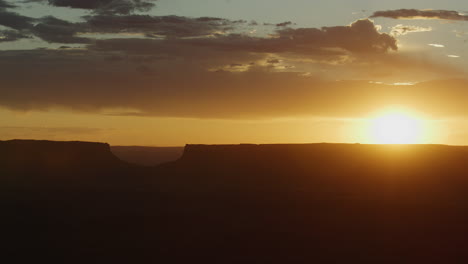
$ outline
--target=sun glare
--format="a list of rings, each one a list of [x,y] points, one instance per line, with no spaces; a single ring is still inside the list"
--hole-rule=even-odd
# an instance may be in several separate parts
[[[373,142],[377,144],[413,144],[420,143],[422,136],[422,129],[421,120],[418,119],[406,113],[400,112],[389,112],[385,114],[380,116],[379,116],[372,121],[371,130],[373,138]]]

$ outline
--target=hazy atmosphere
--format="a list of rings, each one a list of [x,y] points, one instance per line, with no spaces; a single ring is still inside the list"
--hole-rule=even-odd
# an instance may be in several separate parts
[[[0,0],[0,139],[39,139],[100,141],[118,145],[179,146],[188,143],[218,144],[223,143],[298,143],[302,142],[425,143],[468,145],[467,68],[468,4],[462,1],[398,1],[214,0],[108,0],[94,1],[72,0],[38,0],[10,1]],[[413,128],[395,139],[382,134],[388,124]]]

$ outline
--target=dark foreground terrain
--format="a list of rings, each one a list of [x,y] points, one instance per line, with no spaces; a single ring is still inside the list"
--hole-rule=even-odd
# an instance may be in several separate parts
[[[0,193],[2,258],[13,256],[14,260],[3,263],[168,263],[468,263],[468,147],[429,145],[395,146],[331,144],[286,145],[250,145],[216,146],[188,145],[181,159],[155,167],[140,167],[122,162],[112,154],[107,144],[74,142],[21,141],[2,141],[0,145]]]

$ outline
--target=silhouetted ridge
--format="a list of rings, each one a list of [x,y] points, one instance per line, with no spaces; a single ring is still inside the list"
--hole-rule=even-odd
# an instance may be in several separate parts
[[[463,146],[429,145],[381,145],[359,144],[337,144],[319,143],[317,144],[267,144],[261,145],[251,144],[229,145],[186,145],[183,155],[179,161],[182,163],[207,163],[220,162],[224,164],[242,162],[252,163],[273,162],[270,166],[277,166],[279,162],[287,166],[293,167],[303,162],[317,166],[326,165],[322,162],[327,162],[327,165],[336,164],[353,164],[364,163],[368,166],[373,165],[369,162],[377,162],[380,169],[388,165],[401,166],[405,166],[422,162],[424,166],[445,165],[453,164],[461,165],[468,162],[468,148]]]
[[[110,145],[103,143],[79,142],[77,141],[67,142],[29,140],[11,140],[9,141],[0,141],[0,163],[2,167],[17,170],[29,170],[42,169],[53,170],[64,169],[68,170],[73,169],[90,169],[112,167],[123,165],[124,163],[114,156],[110,150]]]

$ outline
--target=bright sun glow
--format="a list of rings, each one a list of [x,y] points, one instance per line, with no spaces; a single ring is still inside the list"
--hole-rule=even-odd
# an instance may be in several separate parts
[[[373,139],[374,143],[379,144],[412,144],[419,143],[422,139],[422,129],[421,120],[418,119],[408,114],[401,112],[389,112],[374,119],[371,126]]]

